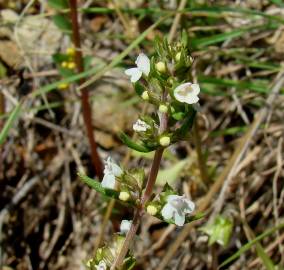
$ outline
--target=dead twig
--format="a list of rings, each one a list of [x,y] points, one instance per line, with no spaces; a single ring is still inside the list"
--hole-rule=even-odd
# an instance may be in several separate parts
[[[233,173],[237,167],[239,163],[243,157],[246,150],[253,136],[261,124],[265,119],[268,111],[272,105],[280,90],[282,86],[284,81],[284,77],[282,72],[276,77],[276,82],[267,100],[267,106],[263,108],[257,113],[254,121],[251,126],[240,140],[235,149],[235,150],[228,163],[220,175],[211,187],[207,194],[198,202],[197,206],[197,210],[201,212],[205,211],[210,205],[211,200],[218,192],[221,188],[223,186],[221,193],[217,202],[217,207],[221,210],[225,197],[225,192],[231,180],[235,174]],[[173,256],[179,247],[184,241],[190,232],[195,223],[194,222],[185,226],[176,239],[171,245],[168,249],[168,251],[163,258],[157,270],[162,270],[166,267]],[[226,183],[224,186],[224,181]],[[218,213],[219,211],[214,212]]]

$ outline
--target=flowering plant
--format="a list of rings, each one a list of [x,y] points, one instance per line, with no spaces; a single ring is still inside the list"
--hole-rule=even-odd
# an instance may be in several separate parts
[[[134,239],[140,223],[141,217],[146,213],[154,216],[165,222],[180,226],[202,217],[202,214],[194,214],[195,203],[184,195],[179,195],[173,188],[166,184],[160,194],[154,194],[153,191],[164,149],[172,144],[182,140],[187,139],[196,116],[200,90],[199,85],[190,81],[188,77],[193,60],[188,51],[187,44],[187,37],[183,34],[182,42],[170,45],[167,41],[156,40],[156,54],[150,58],[145,53],[140,53],[135,61],[136,67],[131,67],[124,72],[133,84],[136,92],[144,102],[154,105],[155,113],[150,115],[141,115],[133,125],[133,129],[137,134],[138,139],[134,140],[124,133],[120,134],[121,141],[130,148],[140,152],[146,152],[155,151],[150,173],[146,179],[144,170],[140,168],[129,170],[120,167],[109,157],[105,163],[104,176],[101,183],[86,176],[79,174],[83,181],[102,194],[120,201],[134,208],[134,216],[132,221],[123,220],[121,224],[121,232],[115,235],[112,244],[98,250],[96,258],[92,260],[93,269],[131,269],[134,264],[134,259],[129,250],[130,244]]]

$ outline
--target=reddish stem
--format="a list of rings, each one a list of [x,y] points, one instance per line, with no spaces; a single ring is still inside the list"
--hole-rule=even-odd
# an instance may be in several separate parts
[[[89,101],[89,93],[87,88],[81,90],[81,97],[82,109],[83,117],[91,150],[91,154],[92,162],[97,175],[101,180],[103,176],[103,168],[102,163],[97,151],[97,145],[95,139],[92,123],[91,107]],[[76,49],[75,52],[75,61],[78,72],[80,73],[84,71],[83,60],[81,48],[80,36],[79,29],[78,19],[77,4],[77,0],[69,0],[71,20],[72,24],[72,35],[73,43]],[[86,81],[84,79],[80,79],[80,84],[82,84]]]

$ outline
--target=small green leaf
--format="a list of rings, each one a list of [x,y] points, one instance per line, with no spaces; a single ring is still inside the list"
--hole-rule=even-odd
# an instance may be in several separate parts
[[[226,246],[229,242],[231,235],[233,227],[233,224],[231,220],[227,218],[221,216],[217,216],[213,223],[205,226],[200,229],[202,231],[206,233],[209,237],[209,245],[212,245],[213,243],[217,243],[223,246]]]
[[[55,53],[57,54],[53,54],[52,58],[53,60],[56,64],[60,64],[64,61],[69,61],[70,59],[70,58],[67,54],[59,53]]]
[[[13,124],[18,117],[19,113],[20,114],[22,106],[22,102],[19,102],[15,107],[12,112],[11,112],[9,117],[0,133],[0,145],[2,145],[3,144],[5,140],[8,135],[8,133],[13,125]]]
[[[122,142],[130,148],[139,152],[142,152],[147,153],[152,151],[156,149],[154,148],[149,148],[144,145],[140,144],[138,144],[135,142],[128,136],[125,133],[121,132],[119,136]]]
[[[66,68],[59,67],[58,70],[60,74],[63,78],[67,78],[73,76],[75,74],[74,70]]]
[[[191,107],[191,111],[189,112],[187,117],[185,119],[182,125],[179,129],[177,129],[174,135],[175,135],[175,139],[183,139],[191,129],[193,125],[195,118],[197,112]]]
[[[70,33],[72,32],[72,28],[71,23],[67,17],[63,15],[57,14],[52,17],[52,19],[55,25],[62,31],[66,33]]]
[[[5,77],[7,72],[7,70],[5,66],[0,62],[0,79]]]
[[[141,96],[142,94],[146,89],[143,85],[138,82],[137,81],[134,85],[135,90],[137,94],[137,95]]]
[[[89,177],[80,173],[77,173],[77,174],[83,182],[87,184],[90,187],[94,189],[98,192],[108,197],[111,197],[117,199],[119,196],[119,192],[116,191],[111,189],[103,188],[101,184],[101,183],[96,180]]]
[[[66,0],[48,0],[48,5],[53,8],[59,10],[67,9],[69,8],[68,1]]]

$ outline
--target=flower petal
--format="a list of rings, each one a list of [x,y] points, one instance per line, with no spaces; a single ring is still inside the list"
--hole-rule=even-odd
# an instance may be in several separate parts
[[[146,76],[148,76],[150,72],[150,60],[144,53],[140,53],[137,58],[135,62],[135,65],[136,63],[138,69],[143,72]]]
[[[145,122],[139,119],[133,124],[133,130],[137,132],[142,132],[140,131],[144,132],[147,131],[148,127],[149,128],[151,127]]]
[[[125,69],[125,74],[131,77],[130,78],[130,79],[132,83],[134,83],[138,81],[141,77],[142,75],[142,71],[137,68],[131,68],[126,70]]]
[[[172,195],[167,196],[167,202],[170,202],[177,199],[181,199],[182,197],[183,196],[175,195],[174,194]]]
[[[114,189],[115,185],[115,176],[112,174],[105,174],[101,183],[102,187],[105,188]]]
[[[120,227],[120,232],[124,234],[125,234],[129,231],[132,224],[132,221],[126,220],[122,220]]]
[[[112,166],[112,171],[113,175],[118,177],[122,175],[123,171],[122,170],[117,164],[113,163]]]
[[[180,85],[174,89],[174,95],[177,100],[183,103],[192,104],[198,103],[199,99],[197,95],[198,95],[200,91],[199,84],[185,83]]]
[[[193,203],[192,201],[188,199],[184,200],[186,201],[187,206],[184,210],[184,213],[190,213],[194,211],[195,207],[194,201]]]
[[[200,89],[199,84],[192,84],[191,86],[194,94],[197,95],[200,93]]]
[[[168,203],[166,203],[161,212],[162,215],[165,220],[171,219],[173,217],[175,210],[175,208],[171,205]]]
[[[183,226],[185,222],[185,216],[184,214],[180,215],[176,212],[175,213],[174,217],[175,223],[177,226]]]

